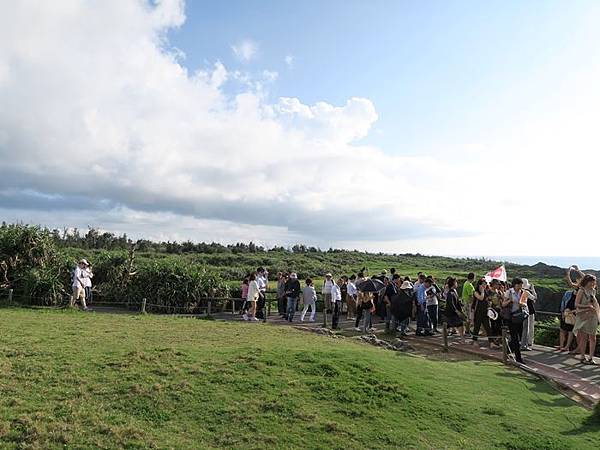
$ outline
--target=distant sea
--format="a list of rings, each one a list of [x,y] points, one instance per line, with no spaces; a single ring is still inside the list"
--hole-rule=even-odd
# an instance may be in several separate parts
[[[541,262],[550,265],[566,268],[572,265],[577,265],[581,270],[585,269],[600,270],[600,257],[552,256],[485,256],[485,258],[496,260],[511,262],[519,264],[532,265]]]

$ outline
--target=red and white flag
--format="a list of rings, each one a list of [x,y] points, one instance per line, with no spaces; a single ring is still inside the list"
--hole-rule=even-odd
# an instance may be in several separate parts
[[[506,270],[504,265],[503,265],[487,273],[484,278],[489,283],[491,280],[496,279],[505,282],[507,281],[507,277]]]

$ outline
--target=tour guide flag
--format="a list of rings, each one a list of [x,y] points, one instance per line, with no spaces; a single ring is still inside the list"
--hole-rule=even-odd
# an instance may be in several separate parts
[[[504,265],[503,265],[499,267],[490,272],[489,272],[485,275],[485,279],[488,283],[493,279],[495,279],[506,282],[507,280],[506,270]]]

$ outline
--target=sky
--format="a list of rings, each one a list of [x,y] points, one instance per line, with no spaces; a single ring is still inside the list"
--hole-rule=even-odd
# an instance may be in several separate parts
[[[600,160],[600,46],[600,3],[593,1],[415,1],[383,0],[229,1],[129,0],[39,2],[0,0],[0,219],[58,227],[88,227],[152,239],[233,242],[251,240],[267,246],[295,244],[446,255],[599,255],[596,179]]]

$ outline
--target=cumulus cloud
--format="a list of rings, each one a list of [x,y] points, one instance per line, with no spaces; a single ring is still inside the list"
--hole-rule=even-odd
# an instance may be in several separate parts
[[[531,195],[540,190],[540,178],[532,171],[523,178],[522,167],[534,167],[536,155],[528,157],[520,149],[541,144],[515,130],[510,141],[484,142],[480,156],[459,164],[426,156],[393,156],[363,142],[379,116],[371,100],[356,96],[337,106],[321,100],[311,105],[291,96],[270,101],[264,86],[277,80],[278,73],[266,70],[255,76],[230,70],[221,61],[191,72],[181,64],[181,54],[166,41],[167,30],[184,25],[185,15],[181,1],[162,1],[150,4],[135,0],[105,0],[101,4],[75,1],[43,2],[24,0],[3,8],[0,15],[0,213],[3,218],[37,221],[54,226],[91,225],[140,236],[171,239],[253,240],[270,244],[304,242],[324,246],[358,242],[362,247],[400,240],[400,249],[418,250],[409,240],[427,248],[444,241],[468,250],[453,253],[484,253],[484,241],[472,237],[483,229],[501,244],[510,244],[531,220],[511,219],[510,212],[527,210],[530,219],[551,206],[550,201]],[[549,136],[544,143],[544,162],[557,160],[548,175],[560,179],[560,154],[556,142],[568,146],[569,138],[584,125],[595,130],[594,114],[559,122],[565,137]],[[499,158],[519,157],[519,171],[491,171]],[[256,54],[256,46],[243,43],[236,45],[240,59],[249,60]],[[590,165],[579,168],[589,192],[594,190]],[[246,87],[231,96],[223,87],[232,79]],[[579,143],[584,154],[590,147],[589,132]],[[542,248],[549,239],[528,234]],[[478,205],[494,205],[494,214],[482,212]],[[559,195],[560,185],[544,191]],[[550,135],[541,126],[536,137]],[[578,98],[565,91],[565,98]]]
[[[271,104],[261,92],[262,84],[276,81],[278,73],[264,70],[257,85],[249,82],[247,90],[230,97],[221,89],[227,80],[242,75],[231,72],[220,62],[190,75],[164,37],[168,28],[180,26],[184,18],[181,1],[160,2],[153,6],[137,1],[105,1],[99,11],[96,5],[77,2],[61,3],[60,7],[24,1],[15,4],[0,17],[0,104],[0,165],[2,169],[0,205],[5,211],[72,212],[75,221],[79,210],[122,212],[124,227],[137,214],[185,218],[198,223],[197,238],[204,238],[205,223],[223,223],[260,230],[276,228],[303,239],[322,242],[359,235],[367,239],[400,231],[407,236],[449,232],[443,221],[424,220],[424,212],[413,209],[410,199],[394,205],[396,192],[403,188],[405,197],[416,197],[420,184],[410,185],[409,178],[397,177],[401,169],[414,165],[410,159],[389,157],[378,149],[352,144],[367,134],[378,115],[369,99],[353,97],[340,107],[323,102],[307,105],[296,98],[283,98]],[[255,47],[240,45],[239,55],[248,60],[255,52]],[[384,208],[390,220],[380,220]]]
[[[287,66],[291,68],[293,66],[295,59],[293,55],[289,54],[285,56],[284,60]]]
[[[240,61],[244,62],[248,62],[253,59],[256,55],[258,51],[258,44],[250,39],[245,39],[231,46],[231,48],[234,54]]]

